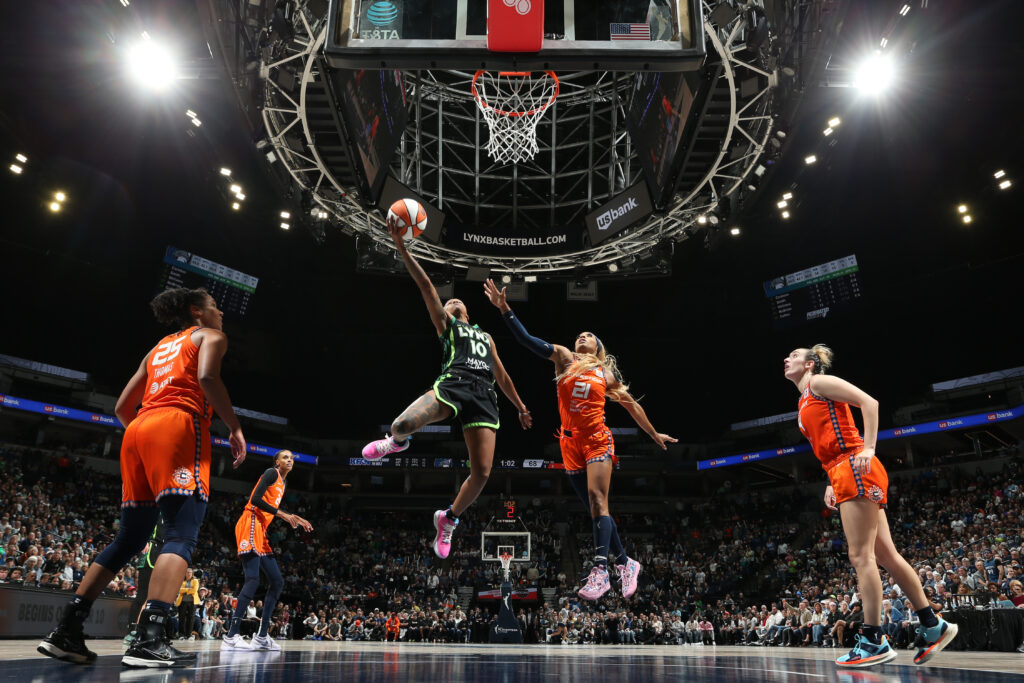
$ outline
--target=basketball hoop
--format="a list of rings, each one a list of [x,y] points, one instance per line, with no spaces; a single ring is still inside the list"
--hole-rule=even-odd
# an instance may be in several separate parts
[[[511,563],[513,559],[513,555],[506,552],[504,552],[499,555],[499,559],[501,564],[503,573],[506,580],[508,580],[510,573]]]
[[[539,119],[559,94],[559,81],[554,71],[530,72],[501,71],[496,73],[480,70],[474,74],[471,91],[491,133],[486,147],[488,155],[496,161],[503,163],[515,163],[532,159],[538,150],[536,131]]]

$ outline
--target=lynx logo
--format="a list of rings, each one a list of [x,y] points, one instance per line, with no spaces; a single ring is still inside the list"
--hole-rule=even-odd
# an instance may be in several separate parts
[[[613,223],[617,219],[624,216],[638,207],[638,203],[634,197],[630,197],[626,202],[617,208],[613,208],[605,212],[597,217],[597,226],[598,230],[607,230]]]

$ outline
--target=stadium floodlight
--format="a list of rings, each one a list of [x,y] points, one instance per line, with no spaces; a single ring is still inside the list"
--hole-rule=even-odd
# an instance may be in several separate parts
[[[290,227],[289,223],[285,222],[282,222],[280,225],[281,228],[285,230],[288,230]]]
[[[186,114],[189,118],[197,118],[197,116],[196,112],[187,109]]]
[[[15,157],[16,161],[20,162],[21,163],[25,163],[29,160],[28,159],[24,154],[18,153]]]
[[[507,274],[503,274],[501,277],[501,282],[504,284],[510,284],[512,280],[512,279],[511,275]]]
[[[192,117],[191,122],[195,127],[199,127],[203,124],[202,123],[198,118],[193,118]]]
[[[888,55],[876,52],[863,60],[854,75],[853,86],[866,93],[878,95],[891,86],[895,79],[895,70],[892,59]]]
[[[968,206],[964,204],[960,204],[957,208],[958,213],[963,214],[965,214],[968,210]]]
[[[220,174],[224,176],[229,177],[232,175],[232,171],[228,168],[224,167],[220,167]]]
[[[810,165],[816,163],[817,159],[818,158],[814,155],[810,155],[804,158],[804,160],[807,165]]]
[[[233,202],[231,206],[232,209],[237,211],[238,210],[239,210],[241,206],[239,202]]]
[[[526,275],[528,276],[524,276],[524,282],[529,283],[533,283],[537,282],[537,278],[538,279],[536,275]]]
[[[825,136],[829,136],[834,132],[833,128],[829,127],[823,130],[824,137]]]
[[[1008,189],[1012,186],[1012,182],[1008,179],[1006,179],[999,183],[999,189],[1004,190]]]
[[[788,202],[784,200],[777,202],[777,207],[780,209],[784,209],[788,206]]]
[[[964,224],[968,224],[972,223],[972,219],[971,215],[967,214],[962,216],[962,220]]]
[[[173,58],[168,50],[151,41],[144,33],[145,40],[137,44],[129,49],[127,55],[129,73],[135,81],[151,90],[158,91],[164,90],[178,77]],[[193,121],[199,120],[192,114]]]
[[[64,202],[66,198],[66,194],[62,191],[56,191],[54,194],[54,199],[58,202]]]
[[[791,192],[787,192],[782,195],[782,199],[784,200],[788,200],[792,199],[793,195]]]
[[[610,262],[607,266],[609,272],[614,273],[618,272],[619,268],[618,264],[614,262]]]
[[[707,217],[704,215],[700,215],[697,219],[697,223],[703,225],[707,223]]]
[[[783,219],[786,219],[790,218],[790,212],[788,211],[783,211],[781,215]]]
[[[17,164],[13,163],[9,167],[10,171],[15,174],[22,174],[23,168]]]
[[[739,236],[741,233],[741,229],[738,227],[735,227],[731,228],[730,233],[733,236]]]
[[[1006,174],[1004,170],[1000,169],[994,173],[994,177],[995,179],[999,179],[1005,176]],[[19,161],[25,161],[25,159],[21,158],[20,159],[20,154],[19,157]]]
[[[242,192],[242,189],[240,185],[236,184],[233,184],[229,186],[229,190],[234,194],[238,194]]]
[[[841,123],[841,119],[838,117],[833,117],[828,120],[828,125],[830,128],[834,128],[838,127]]]
[[[279,216],[283,219],[289,219],[290,217],[290,212],[286,211],[281,211]]]
[[[912,7],[908,4],[904,4],[900,10],[899,13],[900,16],[905,16],[910,12],[911,8]]]
[[[50,202],[48,206],[50,211],[54,213],[60,212],[62,206],[60,202],[54,201]]]
[[[246,197],[245,193],[239,192],[236,195],[237,199],[242,200],[244,200]]]

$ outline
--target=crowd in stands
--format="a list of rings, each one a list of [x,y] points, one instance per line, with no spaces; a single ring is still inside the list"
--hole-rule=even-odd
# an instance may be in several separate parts
[[[580,600],[575,594],[592,552],[589,524],[580,508],[557,517],[541,507],[527,506],[523,516],[532,533],[533,564],[518,574],[518,582],[548,592],[548,602],[522,603],[517,610],[527,643],[751,644],[789,646],[844,646],[863,618],[837,515],[826,510],[817,496],[791,487],[761,492],[730,492],[702,502],[679,505],[672,516],[620,514],[617,522],[628,551],[644,565],[637,597],[623,602],[615,589],[596,604]],[[328,497],[313,499],[289,491],[284,507],[315,522],[316,530],[310,537],[275,523],[269,533],[287,582],[270,631],[275,637],[326,640],[405,640],[425,642],[485,642],[494,611],[488,603],[466,601],[467,590],[493,589],[499,581],[497,566],[479,562],[479,533],[488,516],[474,510],[462,517],[452,557],[442,563],[429,550],[429,528],[421,512],[383,512],[346,509]],[[976,602],[1023,606],[1021,545],[1024,541],[1024,492],[1019,453],[992,475],[960,464],[893,476],[887,512],[895,544],[918,571],[929,598],[941,610]],[[70,592],[117,529],[120,496],[119,478],[87,469],[72,453],[0,445],[0,582]],[[216,638],[223,633],[243,580],[231,533],[245,496],[214,493],[193,563],[197,585],[183,586],[181,599],[194,605],[194,619],[179,615],[183,637]],[[900,645],[912,644],[916,616],[884,572],[884,630]],[[134,597],[138,571],[129,565],[110,582],[109,594]],[[565,545],[575,543],[581,566],[570,569],[563,564]],[[256,628],[262,604],[252,603],[243,632]]]

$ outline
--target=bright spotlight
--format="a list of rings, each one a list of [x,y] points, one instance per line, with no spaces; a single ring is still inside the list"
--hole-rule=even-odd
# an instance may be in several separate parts
[[[817,159],[818,158],[814,155],[810,155],[806,157],[805,158],[804,162],[808,165],[810,165],[816,163]]]
[[[229,177],[231,176],[232,172],[229,168],[223,167],[221,168],[220,169],[220,174],[224,176]]]
[[[963,204],[962,204],[957,207],[958,212],[961,214],[965,214],[968,210],[968,209],[967,205]]]
[[[911,8],[909,4],[904,4],[900,10],[899,13],[900,16],[905,16],[910,12]]]
[[[281,211],[279,216],[283,219],[289,219],[290,217],[290,212],[286,211]]]
[[[239,202],[233,202],[231,206],[232,209],[236,211],[240,209],[241,206]]]
[[[54,199],[58,202],[64,202],[66,198],[66,194],[65,193],[61,191],[57,191],[54,195]]]
[[[788,200],[792,199],[793,196],[791,192],[787,192],[782,195],[782,199],[784,200]]]
[[[853,86],[867,93],[878,94],[887,89],[893,82],[895,78],[895,72],[891,57],[876,52],[862,62],[855,72]]]
[[[170,53],[152,42],[147,40],[129,49],[127,56],[129,73],[140,84],[150,89],[158,91],[166,88],[177,76],[175,65]]]
[[[739,227],[735,227],[731,228],[730,233],[732,236],[736,236],[740,235],[741,231]]]
[[[609,272],[614,273],[618,272],[619,268],[618,264],[612,262],[607,265]]]
[[[21,174],[23,170],[23,168],[17,164],[12,163],[9,167],[10,171],[15,174]]]
[[[233,184],[229,186],[229,190],[234,194],[239,194],[242,190],[242,188],[237,184]]]
[[[200,127],[202,125],[201,121],[197,118],[194,118],[190,119],[192,124],[196,127]]]
[[[972,221],[972,217],[969,215],[965,215],[961,217],[964,224],[970,224]]]
[[[783,219],[786,219],[790,218],[790,212],[788,211],[783,211],[781,215]]]
[[[60,211],[62,207],[60,203],[56,201],[49,203],[48,207],[51,212],[56,213]]]
[[[506,274],[502,275],[501,280],[503,284],[510,284],[512,280],[511,276],[509,274]]]
[[[784,200],[777,202],[777,207],[780,209],[784,209],[788,206],[788,202]]]
[[[999,183],[999,187],[1002,191],[1003,190],[1007,189],[1012,186],[1012,182],[1008,179],[1006,179]]]
[[[18,153],[20,154],[16,154],[16,160],[21,163],[26,163],[28,159],[24,154]],[[996,176],[999,177],[1001,176]]]
[[[999,179],[1005,176],[1006,174],[1004,170],[999,170],[994,173],[994,179]],[[18,160],[23,162],[27,160],[19,155]]]
[[[707,218],[705,215],[702,215],[698,216],[697,221],[699,224],[703,225],[707,223]]]
[[[830,128],[834,128],[838,127],[841,123],[841,119],[838,117],[833,117],[828,120],[828,125]]]
[[[288,230],[290,227],[289,223],[285,222],[282,222],[280,225],[281,228],[285,230]]]
[[[246,197],[245,193],[239,192],[236,195],[237,199],[242,200],[244,200]]]
[[[823,130],[823,135],[827,137],[828,136],[829,136],[834,132],[833,128],[829,127]]]

